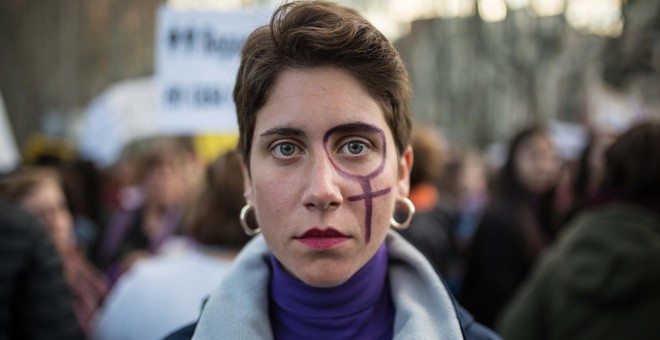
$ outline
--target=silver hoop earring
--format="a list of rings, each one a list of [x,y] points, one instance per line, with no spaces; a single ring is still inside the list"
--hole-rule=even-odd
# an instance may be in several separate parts
[[[415,208],[413,203],[407,197],[403,197],[400,199],[408,209],[408,214],[405,221],[400,223],[396,221],[394,217],[391,217],[390,223],[392,227],[392,228],[396,229],[401,230],[405,229],[409,227],[415,212]]]
[[[261,231],[259,227],[254,229],[250,228],[246,220],[248,212],[253,209],[253,205],[252,204],[248,202],[241,210],[240,215],[240,223],[246,235],[251,236],[257,235]]]

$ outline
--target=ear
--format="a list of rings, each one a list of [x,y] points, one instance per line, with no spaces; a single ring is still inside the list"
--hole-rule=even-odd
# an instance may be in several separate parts
[[[253,202],[252,197],[252,186],[251,182],[250,173],[243,157],[240,157],[240,165],[243,177],[244,191],[244,193],[246,201]]]
[[[397,184],[398,194],[403,197],[407,197],[409,193],[410,187],[410,174],[413,164],[414,156],[412,147],[408,146],[401,157],[400,155],[398,170],[398,175]]]

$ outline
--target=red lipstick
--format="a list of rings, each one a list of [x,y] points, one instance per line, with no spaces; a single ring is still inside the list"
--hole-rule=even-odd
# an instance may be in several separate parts
[[[335,248],[350,240],[349,236],[343,234],[335,229],[331,228],[322,230],[317,228],[314,228],[307,231],[302,235],[296,238],[298,241],[311,248],[319,250],[327,250]]]

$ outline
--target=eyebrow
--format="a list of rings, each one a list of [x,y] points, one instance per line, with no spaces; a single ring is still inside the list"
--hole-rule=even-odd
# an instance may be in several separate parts
[[[342,124],[330,129],[327,133],[327,135],[334,133],[350,133],[361,132],[380,133],[384,133],[381,129],[373,125],[365,123],[359,122],[354,123]]]
[[[270,129],[266,131],[259,135],[262,137],[274,135],[285,136],[303,136],[304,132],[298,129],[285,127],[276,127]]]

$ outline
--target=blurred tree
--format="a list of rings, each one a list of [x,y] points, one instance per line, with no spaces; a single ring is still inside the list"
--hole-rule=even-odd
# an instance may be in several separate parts
[[[609,84],[622,91],[638,91],[646,105],[656,114],[660,113],[660,62],[660,1],[654,0],[627,0],[624,6],[625,25],[621,36],[608,42],[607,47],[603,52],[604,66],[604,80]]]
[[[427,19],[414,22],[409,34],[397,43],[409,67],[415,90],[414,113],[417,118],[450,127],[450,136],[465,144],[482,146],[510,135],[512,130],[531,121],[553,118],[580,121],[585,110],[585,88],[602,77],[610,84],[624,90],[634,86],[650,107],[660,108],[658,71],[660,67],[660,2],[656,0],[622,0],[625,4],[625,23],[622,36],[611,41],[606,38],[580,34],[568,25],[563,15],[544,17],[530,15],[526,9],[509,9],[505,19],[498,22],[486,22],[477,15],[471,17]],[[43,127],[39,124],[68,119],[75,121],[76,114],[113,81],[153,74],[156,9],[166,0],[57,0],[44,2],[33,0],[1,0],[0,5],[0,90],[3,94],[9,118],[19,145],[24,145],[31,132],[48,129],[63,133],[64,126]],[[384,8],[397,8],[393,3],[369,0],[337,0],[366,13]],[[275,6],[280,0],[238,0],[237,6]],[[432,13],[448,6],[449,0],[433,0],[424,2]],[[570,0],[565,0],[564,11]]]
[[[579,119],[585,106],[586,86],[599,64],[598,53],[606,37],[582,35],[568,25],[563,15],[545,17],[531,16],[527,10],[509,11],[504,21],[487,22],[476,16],[461,18],[442,18],[414,21],[409,35],[399,41],[398,46],[409,67],[414,87],[414,115],[419,119],[433,122],[446,127],[449,136],[462,144],[483,147],[494,141],[508,138],[515,129],[534,121],[543,122],[553,118],[575,121]]]
[[[38,1],[34,0],[2,0],[0,4],[0,88],[4,96],[8,114],[19,145],[23,145],[31,132],[41,130],[42,117],[49,115],[56,120],[71,118],[93,97],[114,81],[153,73],[153,49],[156,9],[163,0],[99,0],[95,1],[73,0]]]

